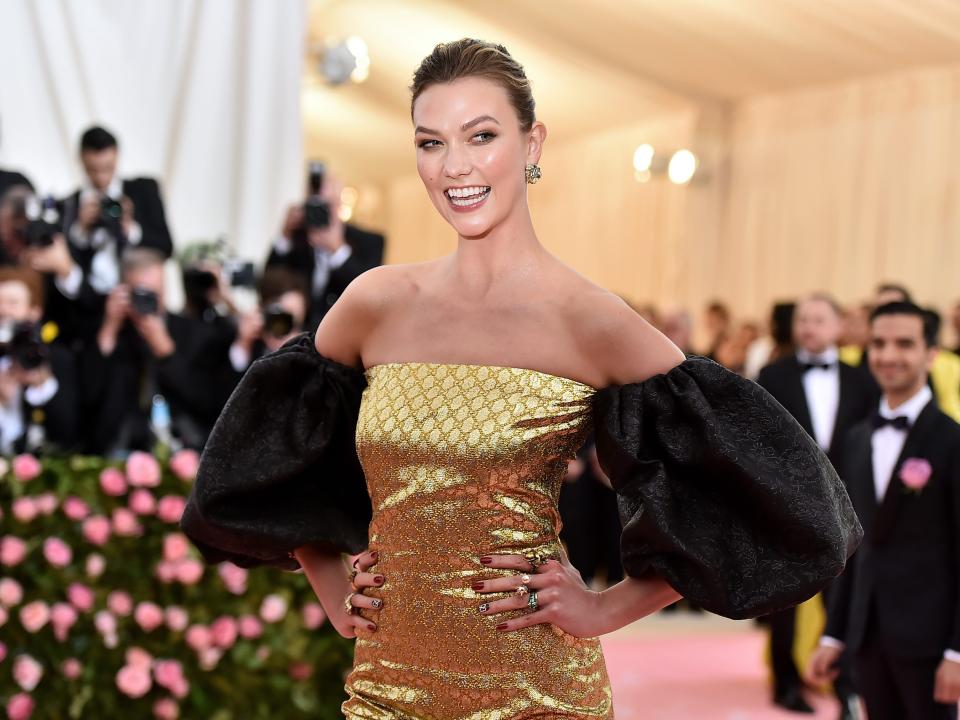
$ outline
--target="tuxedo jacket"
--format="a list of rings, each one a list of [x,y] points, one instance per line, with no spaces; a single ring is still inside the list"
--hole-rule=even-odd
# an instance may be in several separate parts
[[[879,394],[875,385],[869,381],[855,368],[840,361],[839,366],[839,402],[832,436],[827,455],[836,468],[842,456],[845,437],[852,426],[872,413],[879,401]],[[795,353],[772,362],[762,369],[757,380],[779,403],[785,407],[811,437],[815,437],[812,424],[811,414],[803,384],[803,369]]]
[[[166,220],[164,208],[157,181],[150,178],[139,178],[122,181],[122,193],[132,200],[134,207],[134,218],[142,229],[142,235],[138,246],[156,248],[166,257],[171,257],[173,250],[173,244]],[[79,206],[80,190],[61,201],[61,214],[64,230],[68,231],[76,220]],[[71,244],[71,249],[75,258],[85,272],[89,269],[92,253]]]
[[[295,233],[292,239],[292,247],[288,253],[282,255],[273,248],[266,263],[266,267],[283,266],[301,274],[304,278],[310,291],[311,297],[305,329],[313,330],[351,282],[362,273],[374,267],[381,265],[383,261],[385,239],[383,235],[362,230],[350,224],[344,224],[345,240],[352,248],[351,255],[343,265],[336,269],[331,269],[326,287],[314,293],[313,286],[313,278],[315,267],[315,250],[306,240],[305,233],[301,230]]]
[[[855,652],[864,642],[871,608],[875,613],[889,655],[907,658],[932,658],[941,656],[945,649],[960,649],[960,456],[960,426],[930,401],[924,408],[909,432],[882,501],[877,502],[873,475],[871,439],[874,428],[868,419],[856,425],[847,436],[841,469],[850,496],[865,533],[865,539],[836,584],[830,600],[825,634],[842,640]],[[909,458],[927,459],[933,470],[928,482],[919,492],[908,490],[899,478],[900,467]]]
[[[27,452],[27,436],[26,429],[32,420],[44,426],[45,435],[45,451],[64,453],[75,451],[79,441],[78,428],[80,416],[80,400],[78,376],[74,354],[62,344],[48,345],[50,370],[59,383],[57,393],[43,406],[35,406],[28,402],[25,393],[21,393],[21,411],[25,432],[14,444],[15,453]]]

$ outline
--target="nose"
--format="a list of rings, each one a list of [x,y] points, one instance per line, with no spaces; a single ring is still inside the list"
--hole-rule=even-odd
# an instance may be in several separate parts
[[[471,166],[465,149],[460,148],[456,143],[448,145],[444,156],[443,167],[443,172],[446,177],[451,178],[456,178],[470,173]]]

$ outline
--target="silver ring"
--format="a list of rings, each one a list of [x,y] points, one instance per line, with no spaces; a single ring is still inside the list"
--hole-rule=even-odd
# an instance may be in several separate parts
[[[536,611],[539,607],[536,589],[529,592],[527,604],[528,604],[528,608],[532,611]]]

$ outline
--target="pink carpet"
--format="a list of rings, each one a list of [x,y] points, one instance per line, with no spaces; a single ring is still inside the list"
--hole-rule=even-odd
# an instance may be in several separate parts
[[[808,699],[818,710],[816,715],[795,714],[776,709],[770,703],[766,669],[763,662],[764,636],[759,629],[739,629],[672,635],[663,631],[650,635],[617,633],[601,637],[613,692],[616,720],[800,720],[805,718],[834,719],[838,714],[838,706],[832,698],[808,695]]]

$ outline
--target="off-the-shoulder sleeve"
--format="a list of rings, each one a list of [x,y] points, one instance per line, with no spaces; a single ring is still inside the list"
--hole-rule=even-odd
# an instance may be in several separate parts
[[[227,560],[245,568],[266,564],[293,571],[301,567],[291,551],[308,543],[340,552],[357,553],[366,548],[371,506],[354,441],[361,394],[366,383],[363,372],[319,355],[309,333],[303,333],[251,365],[225,405],[202,452],[197,477],[179,525],[209,563]]]
[[[840,573],[864,534],[843,484],[824,453],[795,420],[765,389],[706,358],[692,355],[671,370],[638,383],[604,387],[593,396],[598,458],[616,493],[622,523],[621,556],[626,574],[636,578],[655,571],[681,594],[712,612],[735,619],[754,617],[788,607],[812,597]]]

